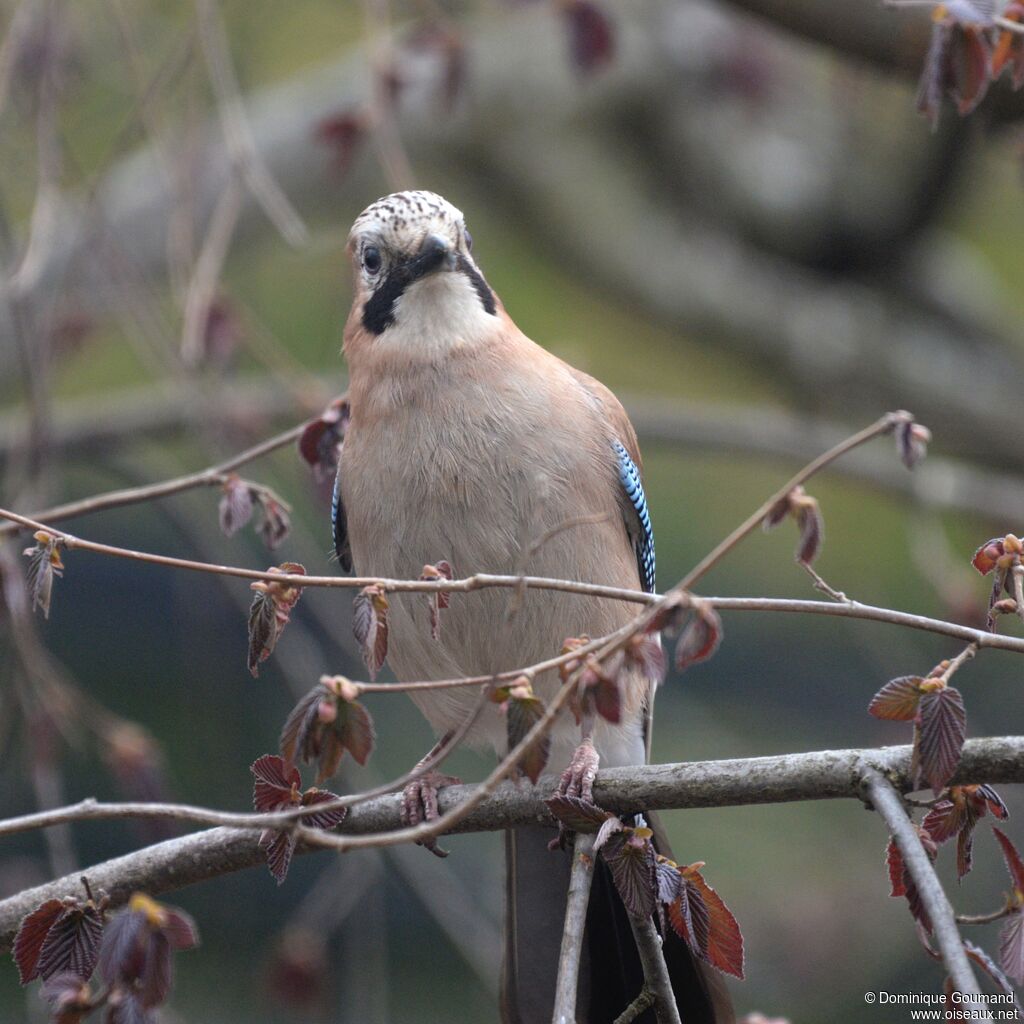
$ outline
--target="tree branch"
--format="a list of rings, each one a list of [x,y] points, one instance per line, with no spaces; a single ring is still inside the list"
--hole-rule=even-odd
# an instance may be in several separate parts
[[[671,981],[662,949],[662,939],[656,928],[651,917],[639,918],[630,913],[629,920],[640,957],[645,980],[644,989],[653,995],[653,1003],[657,1024],[682,1024],[675,1001]]]
[[[53,522],[76,517],[103,510],[150,501],[183,492],[194,488],[221,484],[228,473],[263,456],[297,441],[306,427],[304,422],[249,448],[215,465],[199,471],[156,483],[111,491],[70,502],[34,513],[28,518]],[[0,537],[16,532],[26,524],[13,521],[0,524]]]
[[[862,798],[862,771],[874,767],[902,791],[910,791],[910,745],[874,749],[835,750],[757,758],[606,769],[598,773],[594,789],[595,800],[602,806],[623,813],[662,809],[735,806],[819,799]],[[126,901],[132,891],[141,889],[155,895],[260,863],[265,855],[257,846],[258,829],[219,828],[162,842],[0,901],[0,951],[7,948],[22,917],[44,900],[78,890],[80,874],[85,873],[93,886],[107,890],[116,906]],[[556,780],[546,776],[535,786],[509,784],[496,788],[451,829],[455,832],[488,831],[554,822],[545,804]],[[968,740],[952,784],[1024,782],[1024,736]],[[351,808],[338,837],[392,833],[401,826],[401,795],[388,795]],[[36,824],[140,816],[183,817],[175,805],[90,805],[66,809],[68,813]],[[446,786],[439,794],[439,806],[443,814],[461,806],[478,792],[478,785]]]
[[[913,423],[913,415],[903,410],[885,414],[873,424],[846,438],[812,460],[771,496],[746,520],[724,539],[695,566],[674,589],[689,590],[743,539],[759,526],[775,505],[821,470],[837,460],[850,451],[882,435],[890,433],[900,424]]]
[[[881,815],[900,849],[904,863],[911,875],[932,922],[935,937],[947,970],[956,990],[961,993],[980,996],[981,992],[968,960],[956,922],[953,909],[897,790],[889,780],[874,767],[866,766],[860,771],[865,791],[874,809]]]
[[[573,858],[566,904],[566,911],[559,960],[554,1009],[552,1017],[553,1024],[575,1024],[578,983],[587,912],[595,863],[594,845],[597,835],[577,832],[573,846]]]

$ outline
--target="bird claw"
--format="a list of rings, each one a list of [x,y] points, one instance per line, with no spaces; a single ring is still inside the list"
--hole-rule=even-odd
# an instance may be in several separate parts
[[[562,774],[555,795],[578,798],[593,804],[593,786],[600,760],[592,741],[588,737],[577,747],[568,765]]]
[[[593,805],[593,787],[600,761],[599,756],[590,738],[585,738],[575,750],[567,766],[560,777],[555,795],[577,798]],[[566,849],[573,831],[560,821],[558,837],[549,844],[549,850]]]
[[[422,823],[437,820],[440,816],[438,805],[438,792],[441,787],[462,782],[459,778],[434,771],[428,771],[416,778],[405,787],[402,794],[401,819],[403,826],[413,827]],[[431,838],[416,841],[438,857],[448,857],[448,852],[437,845],[436,838]]]

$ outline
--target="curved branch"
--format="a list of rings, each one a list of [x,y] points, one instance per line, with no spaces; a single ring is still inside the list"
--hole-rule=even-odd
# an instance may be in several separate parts
[[[625,813],[648,810],[735,806],[819,799],[860,798],[864,767],[876,768],[900,790],[910,791],[910,745],[872,749],[835,750],[757,758],[606,769],[597,774],[594,797],[602,806]],[[87,874],[92,886],[108,891],[115,906],[124,903],[133,891],[141,889],[155,895],[259,864],[265,857],[257,845],[258,831],[222,827],[156,844],[0,901],[0,952],[8,948],[22,917],[42,902],[78,890],[80,874]],[[535,786],[506,784],[497,788],[456,825],[455,832],[489,831],[525,825],[554,824],[544,801],[553,789],[554,779],[545,777]],[[968,740],[954,784],[1024,782],[1024,736]],[[366,836],[394,831],[401,826],[401,795],[389,795],[352,808],[342,827],[343,834]],[[452,811],[477,793],[478,785],[444,787],[439,798],[441,812]],[[115,805],[97,805],[105,810],[82,813],[82,818],[120,817]]]
[[[922,843],[916,827],[908,816],[900,795],[889,780],[874,767],[866,766],[861,773],[865,792],[874,808],[885,821],[900,850],[904,861],[931,919],[935,937],[950,978],[957,992],[980,997],[981,991],[970,965],[957,925],[953,909]]]

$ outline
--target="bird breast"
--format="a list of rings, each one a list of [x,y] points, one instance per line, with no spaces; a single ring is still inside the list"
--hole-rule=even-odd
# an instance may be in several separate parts
[[[493,353],[448,360],[442,365],[411,367],[405,372],[362,373],[352,366],[352,417],[341,460],[341,483],[355,570],[360,575],[416,579],[426,565],[448,560],[457,578],[477,573],[526,574],[638,587],[637,570],[619,508],[608,431],[574,378],[552,363],[533,373],[504,363]],[[531,665],[558,653],[566,637],[609,633],[636,613],[629,604],[552,591],[491,589],[452,595],[449,608],[442,612],[439,639],[431,637],[430,609],[426,595],[392,595],[388,662],[398,678],[406,681],[490,674]],[[477,691],[460,689],[415,695],[418,705],[438,732],[456,728],[475,701]],[[506,729],[496,710],[490,708],[469,740],[503,749]],[[558,684],[557,677],[538,681],[540,695],[550,695]]]

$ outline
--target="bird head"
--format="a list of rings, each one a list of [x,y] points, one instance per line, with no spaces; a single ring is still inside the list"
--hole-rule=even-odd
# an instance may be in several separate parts
[[[347,246],[355,268],[356,292],[353,314],[365,332],[406,346],[435,347],[445,338],[467,341],[471,335],[493,327],[497,301],[471,256],[472,241],[461,212],[439,195],[426,191],[404,191],[384,197],[371,204],[354,222]]]

